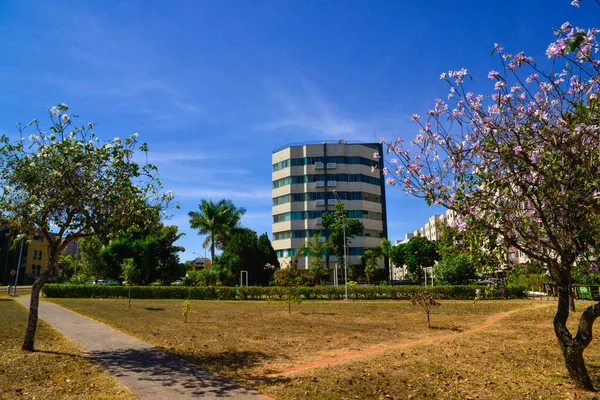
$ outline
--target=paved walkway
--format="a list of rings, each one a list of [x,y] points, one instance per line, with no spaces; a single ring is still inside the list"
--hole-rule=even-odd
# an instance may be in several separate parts
[[[52,303],[40,301],[39,317],[79,344],[92,358],[106,369],[109,373],[141,399],[155,400],[166,399],[214,399],[269,400],[266,396],[210,373],[184,360],[161,351],[143,342],[115,330],[106,325],[75,313]],[[29,296],[21,296],[15,300],[29,307]]]

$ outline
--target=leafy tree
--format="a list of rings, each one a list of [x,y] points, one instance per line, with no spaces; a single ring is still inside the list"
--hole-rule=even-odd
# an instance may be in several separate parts
[[[278,259],[277,254],[273,247],[268,235],[266,232],[259,236],[257,245],[260,258],[259,263],[262,269],[262,277],[260,280],[260,285],[268,285],[272,278],[274,271],[280,269],[280,264]]]
[[[546,50],[550,69],[547,73],[530,57],[521,52],[506,54],[499,44],[493,50],[500,55],[500,72],[491,70],[488,75],[494,85],[491,96],[473,94],[464,84],[470,77],[465,69],[442,74],[441,78],[450,85],[449,101],[438,99],[424,121],[415,113],[411,118],[420,125],[420,131],[413,142],[412,150],[398,141],[385,144],[391,154],[387,182],[401,186],[409,193],[457,212],[459,230],[468,226],[482,235],[497,235],[499,245],[518,249],[530,258],[545,263],[558,292],[558,302],[554,322],[554,329],[570,376],[581,387],[593,391],[593,385],[585,365],[583,353],[592,340],[592,327],[600,312],[600,304],[591,305],[581,315],[576,334],[572,334],[567,325],[572,279],[571,273],[574,263],[585,255],[600,239],[600,176],[597,169],[600,164],[600,103],[599,96],[600,64],[595,57],[599,47],[596,37],[598,29],[584,30],[565,23],[555,31],[556,39]]]
[[[397,266],[398,267],[402,267],[405,265],[406,251],[406,243],[400,243],[399,245],[393,246],[390,253],[390,257],[392,264]]]
[[[476,272],[470,258],[465,255],[456,255],[454,256],[450,256],[443,259],[435,265],[435,276],[440,283],[454,285],[469,283],[468,282],[476,277]]]
[[[243,208],[236,208],[231,200],[222,199],[217,204],[210,200],[202,199],[199,205],[199,211],[190,211],[188,214],[190,218],[190,225],[192,229],[197,229],[200,235],[208,234],[205,240],[202,244],[203,248],[209,248],[211,253],[211,261],[215,261],[215,252],[217,248],[223,249],[229,240],[229,236],[234,229],[238,227],[240,219],[247,211]]]
[[[186,234],[184,233],[178,233],[178,226],[166,226],[154,234],[157,240],[158,247],[155,255],[158,267],[158,277],[163,285],[168,284],[173,281],[178,279],[185,274],[185,267],[180,264],[180,258],[178,253],[185,251],[185,248],[181,246],[176,246],[174,243]]]
[[[370,284],[380,271],[377,261],[379,257],[378,253],[380,253],[380,249],[370,249],[365,251],[365,253],[362,259],[364,266],[364,274],[367,284]]]
[[[69,254],[70,255],[61,255],[59,258],[59,262],[62,266],[63,271],[65,275],[70,276],[74,274],[76,265],[76,260],[74,256]]]
[[[392,256],[393,250],[393,245],[391,241],[386,238],[383,238],[381,242],[381,255],[385,258],[386,262],[389,266],[389,275],[390,283],[393,279],[393,267],[392,263],[389,262]]]
[[[131,308],[131,285],[140,285],[142,277],[141,274],[141,270],[136,266],[135,261],[131,258],[127,258],[121,263],[122,277],[125,283],[128,287],[128,308]]]
[[[302,255],[309,256],[309,268],[313,282],[323,284],[328,277],[328,270],[323,264],[322,258],[325,253],[325,243],[320,240],[321,235],[317,232],[311,239],[304,242],[298,250],[297,254]]]
[[[99,237],[91,236],[79,240],[78,243],[80,260],[78,273],[89,276],[96,276],[113,279],[117,279],[121,274],[120,264],[107,264],[101,254],[103,247],[102,241]]]
[[[121,234],[107,245],[102,248],[100,252],[107,265],[121,265],[125,259],[132,258],[140,272],[140,284],[149,284],[158,280],[163,284],[167,284],[183,275],[185,271],[179,266],[179,257],[177,253],[185,249],[180,246],[175,246],[174,242],[184,235],[178,233],[177,226],[163,226],[157,223],[155,226],[145,229],[132,228]]]
[[[128,286],[135,285],[140,285],[142,282],[142,277],[141,270],[137,267],[133,258],[127,258],[122,261],[121,265],[122,273],[122,277]]]
[[[344,256],[344,247],[348,248],[350,240],[363,232],[363,223],[357,219],[348,218],[347,213],[344,208],[344,203],[339,203],[334,206],[336,210],[332,213],[324,213],[322,216],[322,224],[324,228],[330,230],[330,234],[326,241],[326,248],[339,258],[338,259],[343,262]]]
[[[184,281],[185,285],[190,286],[213,286],[219,284],[220,280],[219,271],[214,268],[209,269],[204,269],[193,271],[188,271],[184,277]]]
[[[354,264],[349,266],[348,269],[348,276],[349,280],[357,282],[362,279],[364,275],[365,265],[364,267],[363,263],[361,258],[361,264]]]
[[[490,235],[484,239],[481,235],[468,229],[459,232],[458,227],[442,226],[440,238],[437,242],[437,250],[442,260],[461,255],[467,256],[478,273],[482,275],[489,275],[496,271],[500,268],[500,259],[503,254],[503,249],[498,246],[496,236]],[[487,241],[487,249],[482,247],[483,240]]]
[[[100,142],[93,132],[94,124],[76,126],[76,116],[69,116],[67,105],[61,104],[49,110],[50,127],[47,131],[41,128],[39,120],[34,120],[25,127],[18,125],[21,139],[14,141],[4,134],[0,139],[0,208],[11,229],[22,232],[39,232],[48,244],[48,261],[38,279],[33,283],[27,328],[22,349],[33,351],[38,317],[39,293],[48,279],[51,269],[55,268],[61,253],[71,241],[94,235],[106,236],[127,226],[147,224],[149,220],[155,219],[171,196],[158,193],[161,186],[156,174],[157,168],[149,164],[141,165],[133,158],[137,145],[137,133],[122,140],[117,137],[109,142]],[[147,144],[138,147],[143,152],[147,152]]]
[[[266,233],[258,237],[254,230],[246,228],[236,228],[231,232],[227,246],[217,261],[218,267],[222,273],[223,282],[230,284],[237,284],[241,270],[248,271],[248,283],[251,285],[267,285],[270,281],[274,270],[265,268],[266,264],[270,264],[278,268],[279,264],[276,254]]]
[[[428,268],[433,267],[436,261],[439,260],[439,256],[437,252],[435,243],[424,237],[418,236],[414,236],[402,247],[404,256],[404,263],[407,267],[408,271],[415,276],[417,282],[422,282],[424,275],[424,268]]]

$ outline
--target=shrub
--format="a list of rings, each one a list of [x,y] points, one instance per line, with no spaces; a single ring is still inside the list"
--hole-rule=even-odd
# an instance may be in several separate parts
[[[164,299],[223,300],[264,300],[268,299],[281,300],[286,298],[289,288],[277,286],[267,287],[256,286],[242,287],[212,286],[131,286],[131,299]],[[480,289],[479,299],[520,298],[526,298],[525,287],[508,285],[503,292],[491,285],[486,287],[467,285],[455,286],[348,286],[349,298],[360,300],[390,299],[403,300],[409,300],[414,294],[426,291],[439,295],[440,299],[450,299],[467,300],[475,298],[475,289]],[[127,298],[129,287],[121,286],[96,285],[48,284],[43,287],[43,294],[50,298]],[[323,286],[310,287],[306,286],[297,286],[294,293],[300,300],[339,300],[345,298],[345,287]]]

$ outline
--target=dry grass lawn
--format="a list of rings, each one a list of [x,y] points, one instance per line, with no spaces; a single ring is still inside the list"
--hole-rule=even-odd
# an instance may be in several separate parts
[[[551,324],[555,303],[546,308],[539,302],[540,307],[513,313],[499,322],[479,331],[397,349],[377,356],[361,358],[331,366],[304,371],[260,383],[257,389],[277,399],[509,399],[585,399],[596,398],[587,392],[575,390],[566,373]],[[593,342],[586,352],[586,361],[596,386],[600,387],[600,343]],[[576,320],[574,320],[571,328],[575,328]]]
[[[27,319],[27,310],[4,294],[0,299],[0,313],[1,317],[0,334],[0,399],[136,399],[130,391],[122,386],[99,367],[85,357],[80,348],[41,320],[36,333],[36,351],[32,353],[20,351]]]
[[[285,302],[193,301],[186,325],[182,318],[182,300],[133,300],[131,309],[127,308],[126,301],[111,299],[52,299],[56,303],[103,322],[163,349],[192,361],[201,367],[256,389],[276,399],[374,399],[437,398],[460,399],[472,398],[491,399],[526,398],[589,398],[588,394],[574,390],[566,376],[551,324],[556,302],[542,301],[446,301],[432,312],[432,330],[427,330],[425,316],[420,308],[403,301],[307,301],[293,307],[289,316]],[[270,378],[266,375],[308,362],[425,337],[432,340],[344,361],[340,363]],[[591,371],[599,374],[600,352],[594,342],[586,353]],[[485,328],[463,333],[486,322],[491,316],[510,311],[507,316]]]

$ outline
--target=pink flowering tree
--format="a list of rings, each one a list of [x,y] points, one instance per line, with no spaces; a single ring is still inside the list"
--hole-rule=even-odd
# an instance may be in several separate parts
[[[571,286],[571,269],[578,260],[585,257],[600,236],[600,102],[599,98],[600,64],[595,55],[599,47],[596,37],[597,29],[583,30],[566,23],[555,30],[556,40],[547,48],[548,68],[545,72],[528,56],[522,53],[508,54],[497,43],[493,49],[500,59],[500,70],[488,72],[493,88],[490,95],[476,94],[468,90],[466,82],[471,77],[465,69],[443,73],[440,78],[449,84],[447,99],[437,99],[425,117],[413,114],[412,118],[420,127],[418,135],[411,143],[403,143],[402,137],[390,142],[383,140],[388,152],[385,171],[387,184],[400,186],[408,193],[455,211],[458,217],[457,228],[483,232],[490,238],[482,244],[496,247],[497,241],[507,248],[512,246],[533,259],[545,263],[558,289],[559,298],[554,327],[569,374],[582,388],[594,390],[582,356],[591,341],[593,323],[600,314],[600,304],[589,306],[581,316],[578,330],[574,335],[567,327]]]
[[[150,164],[140,164],[134,158],[134,152],[139,149],[142,153],[147,152],[147,144],[138,145],[137,133],[123,139],[117,137],[107,142],[99,140],[93,131],[95,124],[77,125],[75,116],[69,114],[69,109],[64,103],[49,109],[50,127],[44,132],[39,121],[34,119],[26,128],[19,125],[20,138],[14,140],[5,134],[0,137],[0,208],[3,218],[15,232],[34,233],[42,236],[47,244],[48,261],[32,288],[28,322],[22,350],[33,351],[38,317],[39,295],[63,251],[71,241],[92,236],[110,238],[132,226],[143,227],[156,224],[160,219],[160,214],[172,200],[171,192],[162,193],[156,167]]]

